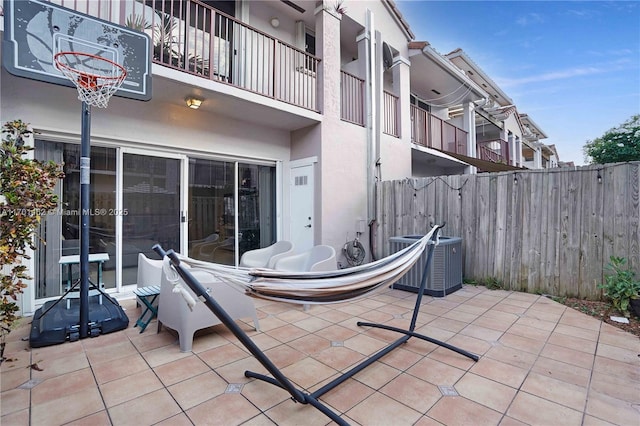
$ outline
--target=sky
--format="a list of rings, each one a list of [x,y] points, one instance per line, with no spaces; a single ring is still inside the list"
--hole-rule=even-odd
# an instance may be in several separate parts
[[[548,137],[541,141],[548,145],[555,144],[561,161],[572,161],[577,165],[587,164],[583,152],[584,143],[602,136],[610,129],[619,126],[633,115],[640,114],[640,1],[466,1],[396,0],[396,4],[413,31],[416,40],[429,42],[436,51],[444,55],[460,47],[514,101],[519,113],[526,113]]]

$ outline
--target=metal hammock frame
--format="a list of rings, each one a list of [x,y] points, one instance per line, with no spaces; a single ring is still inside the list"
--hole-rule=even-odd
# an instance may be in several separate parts
[[[296,402],[313,406],[339,425],[350,425],[343,418],[319,401],[320,397],[408,341],[412,337],[427,341],[465,356],[475,361],[480,360],[477,355],[435,339],[415,332],[416,324],[434,250],[442,226],[434,226],[429,234],[406,249],[416,246],[422,241],[425,243],[422,250],[418,250],[418,257],[426,245],[428,253],[409,328],[403,329],[382,324],[357,321],[358,326],[384,329],[402,334],[402,336],[360,363],[315,391],[310,393],[296,387],[236,323],[191,273],[189,268],[184,265],[179,255],[172,250],[166,252],[157,244],[154,249],[160,256],[168,258],[172,267],[194,293],[220,320],[272,376],[268,376],[248,370],[244,373],[245,377],[261,380],[286,390]],[[325,273],[295,273],[283,274],[276,271],[263,270],[261,272],[252,269],[251,274],[257,277],[272,275],[283,281],[288,279],[313,280],[331,279],[340,276],[350,275],[345,270]],[[290,299],[254,293],[254,296],[263,298],[290,301]],[[293,298],[298,303],[313,303],[313,297],[308,300]],[[390,256],[374,263],[378,266],[396,256]],[[236,280],[244,274],[248,271],[239,271],[235,268],[228,268],[237,271]],[[377,286],[394,283],[385,278]],[[361,271],[368,265],[362,265],[357,272]],[[329,287],[339,287],[334,284]],[[346,300],[346,297],[338,300]],[[413,265],[414,261],[407,270]]]

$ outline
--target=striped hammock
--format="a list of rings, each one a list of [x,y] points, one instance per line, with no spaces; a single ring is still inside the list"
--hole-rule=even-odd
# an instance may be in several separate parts
[[[434,226],[426,235],[407,247],[380,260],[350,268],[333,271],[309,272],[291,272],[257,268],[239,268],[192,259],[184,256],[179,256],[180,260],[190,266],[194,270],[206,271],[221,281],[240,288],[249,296],[278,301],[303,304],[323,304],[340,302],[360,298],[377,289],[395,283],[413,267],[429,243],[437,245],[440,226]]]

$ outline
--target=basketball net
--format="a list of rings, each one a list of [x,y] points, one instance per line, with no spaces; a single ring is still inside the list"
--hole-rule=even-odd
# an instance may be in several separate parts
[[[127,73],[124,67],[108,59],[96,55],[79,52],[59,52],[54,57],[54,61],[57,69],[61,71],[76,87],[78,91],[78,99],[90,105],[102,108],[106,108],[110,98],[120,87],[124,81]]]

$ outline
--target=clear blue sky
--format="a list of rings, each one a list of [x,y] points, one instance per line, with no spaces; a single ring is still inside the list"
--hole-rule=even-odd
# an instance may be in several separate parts
[[[640,1],[466,1],[396,0],[397,5],[414,32],[416,40],[427,41],[442,55],[461,47],[481,69],[485,71],[515,103],[520,113],[527,113],[549,137],[543,143],[556,145],[561,160],[584,164],[583,147],[586,142],[601,136],[612,127],[616,127],[635,114],[640,114]]]

